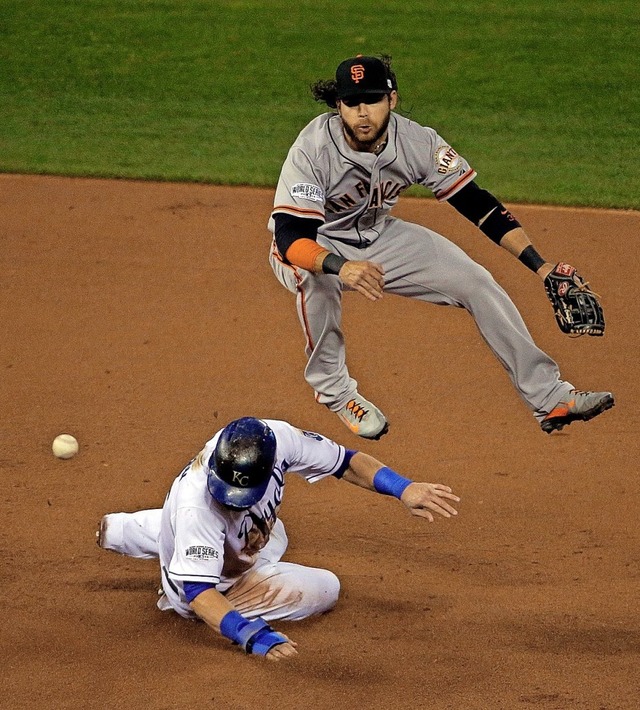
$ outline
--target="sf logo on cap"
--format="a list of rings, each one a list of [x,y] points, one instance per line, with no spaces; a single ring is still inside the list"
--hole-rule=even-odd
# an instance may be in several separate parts
[[[360,64],[351,66],[351,77],[355,84],[360,82],[364,77],[364,66]]]

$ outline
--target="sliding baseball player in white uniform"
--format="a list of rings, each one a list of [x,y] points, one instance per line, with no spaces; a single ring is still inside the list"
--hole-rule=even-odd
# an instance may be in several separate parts
[[[457,514],[451,503],[459,500],[446,485],[415,482],[403,477],[367,454],[348,449],[314,432],[300,430],[283,421],[246,417],[233,421],[215,435],[175,479],[162,508],[104,515],[98,533],[98,546],[136,558],[159,558],[163,591],[157,605],[163,610],[172,609],[185,618],[199,617],[218,632],[248,652],[276,661],[296,654],[296,643],[273,629],[268,622],[276,620],[295,621],[330,610],[337,602],[341,583],[331,571],[281,561],[287,547],[287,535],[278,514],[283,496],[286,473],[296,473],[312,484],[331,475],[372,491],[399,498],[414,515],[433,521],[433,513],[447,518]]]
[[[313,119],[297,137],[282,168],[268,229],[275,233],[269,260],[279,281],[297,296],[298,315],[306,337],[306,380],[316,392],[316,400],[334,411],[354,434],[374,440],[386,433],[389,425],[383,413],[357,391],[357,383],[348,372],[341,323],[341,294],[344,289],[356,290],[374,302],[388,292],[436,304],[463,307],[472,315],[485,341],[508,373],[516,389],[547,434],[577,420],[588,420],[614,405],[610,392],[581,392],[561,379],[556,363],[535,345],[515,305],[489,273],[450,241],[431,230],[390,216],[401,192],[414,183],[428,187],[439,201],[446,201],[543,279],[555,268],[539,256],[515,217],[492,195],[475,184],[476,171],[432,128],[424,127],[394,112],[398,98],[396,80],[388,60],[359,56],[340,63],[334,80],[316,82],[313,96],[335,110]]]

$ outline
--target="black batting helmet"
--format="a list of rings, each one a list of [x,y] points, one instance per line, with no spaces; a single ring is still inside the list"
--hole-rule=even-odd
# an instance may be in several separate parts
[[[217,502],[230,507],[244,509],[251,507],[264,495],[273,471],[276,453],[276,441],[274,433],[266,423],[259,419],[251,417],[244,417],[231,422],[222,430],[208,464],[207,484],[210,493]]]

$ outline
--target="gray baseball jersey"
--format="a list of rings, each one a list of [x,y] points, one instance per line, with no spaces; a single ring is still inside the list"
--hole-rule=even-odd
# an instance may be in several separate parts
[[[378,238],[386,217],[403,190],[414,184],[420,184],[430,189],[439,201],[446,200],[474,178],[476,173],[463,158],[431,128],[422,126],[401,116],[391,113],[388,142],[380,155],[355,151],[346,143],[340,116],[325,113],[309,123],[292,146],[282,169],[277,188],[273,213],[281,212],[324,221],[319,233],[330,238],[359,245],[373,242]],[[268,226],[274,231],[273,216]]]
[[[282,213],[320,221],[317,240],[321,246],[350,260],[376,262],[384,268],[385,291],[437,304],[463,307],[472,315],[485,341],[508,373],[516,389],[539,420],[573,387],[560,378],[556,363],[535,345],[515,305],[489,273],[449,240],[430,229],[395,218],[389,214],[404,189],[416,183],[428,187],[439,201],[446,201],[474,179],[477,173],[436,131],[391,112],[388,130],[388,141],[379,154],[353,150],[346,141],[340,116],[331,112],[318,116],[301,131],[283,163],[268,228],[275,232],[274,214]],[[299,320],[305,332],[307,361],[305,378],[315,391],[317,400],[336,412],[356,395],[357,384],[347,370],[344,337],[341,330],[341,292],[344,286],[337,276],[311,273],[285,261],[273,241],[269,258],[276,277],[286,288],[296,295]]]

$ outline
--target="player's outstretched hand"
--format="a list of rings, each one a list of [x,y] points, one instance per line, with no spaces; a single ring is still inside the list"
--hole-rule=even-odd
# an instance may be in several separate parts
[[[265,658],[270,661],[275,662],[296,656],[298,655],[297,646],[298,644],[282,634],[287,639],[286,643],[279,644],[270,649],[266,655]]]
[[[365,261],[347,261],[340,270],[339,277],[344,283],[360,293],[370,300],[375,301],[382,298],[384,285],[384,270],[382,266],[373,262]]]
[[[415,482],[407,486],[401,497],[401,501],[405,504],[413,515],[425,518],[430,522],[434,521],[433,512],[447,518],[457,515],[457,510],[446,501],[460,502],[460,498],[452,493],[452,489],[446,485],[420,482]]]

